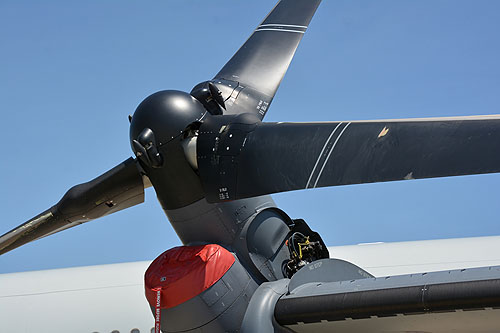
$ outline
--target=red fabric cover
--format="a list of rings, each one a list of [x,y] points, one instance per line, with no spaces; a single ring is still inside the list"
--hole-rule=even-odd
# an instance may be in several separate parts
[[[146,297],[150,305],[154,307],[156,306],[158,288],[161,288],[161,309],[167,309],[176,306],[198,295],[210,287],[220,279],[229,269],[235,261],[234,256],[220,245],[213,244],[198,246],[181,246],[170,249],[163,253],[152,262],[145,274],[145,291]]]

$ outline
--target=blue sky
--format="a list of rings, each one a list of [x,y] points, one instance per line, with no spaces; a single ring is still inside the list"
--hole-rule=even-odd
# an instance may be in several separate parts
[[[121,1],[49,2],[3,0],[0,4],[0,91],[3,149],[0,167],[0,204],[3,215],[0,221],[0,235],[56,203],[68,188],[97,176],[130,156],[127,117],[146,96],[158,90],[173,89],[188,91],[197,83],[211,78],[233,54],[273,6],[274,1],[175,1],[125,2]],[[267,116],[266,121],[317,121],[498,114],[500,105],[500,1],[434,1],[385,1],[329,0],[321,4],[301,44]],[[474,176],[350,186],[285,193],[273,196],[278,205],[294,218],[303,218],[332,245],[492,235],[500,234],[498,219],[500,175]],[[148,189],[144,204],[24,246],[0,257],[0,273],[8,272],[152,259],[165,250],[180,243],[156,200],[154,190]]]

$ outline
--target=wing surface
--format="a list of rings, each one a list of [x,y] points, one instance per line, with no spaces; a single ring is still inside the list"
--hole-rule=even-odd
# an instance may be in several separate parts
[[[278,323],[299,332],[325,332],[329,331],[344,332],[496,332],[499,324],[500,304],[500,266],[437,272],[324,283],[309,283],[295,288],[277,302],[275,309],[275,318]]]

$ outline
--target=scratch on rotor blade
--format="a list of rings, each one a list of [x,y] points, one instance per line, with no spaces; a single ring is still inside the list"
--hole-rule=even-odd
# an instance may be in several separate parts
[[[413,172],[411,172],[407,174],[404,178],[404,180],[411,180],[415,179],[413,176]]]
[[[384,126],[384,127],[379,134],[377,138],[380,138],[384,136],[388,133],[389,129],[390,128],[388,128]]]

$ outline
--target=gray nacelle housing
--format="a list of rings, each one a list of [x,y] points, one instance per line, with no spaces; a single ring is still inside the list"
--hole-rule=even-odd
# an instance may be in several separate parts
[[[247,307],[253,294],[258,286],[256,283],[249,275],[240,263],[236,257],[235,261],[229,270],[213,285],[202,293],[179,305],[168,309],[161,309],[161,332],[236,332],[239,330]],[[155,311],[155,307],[150,307],[154,316]]]

